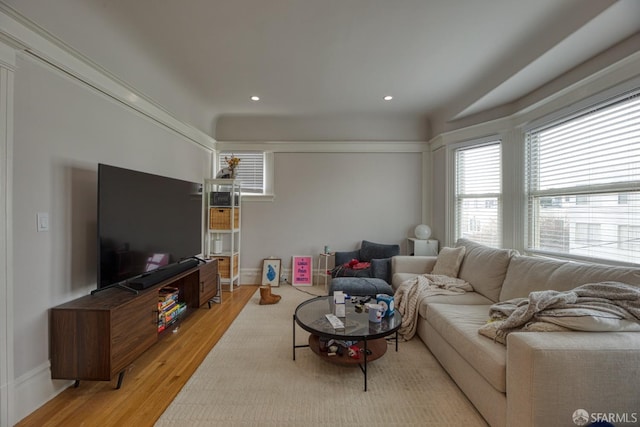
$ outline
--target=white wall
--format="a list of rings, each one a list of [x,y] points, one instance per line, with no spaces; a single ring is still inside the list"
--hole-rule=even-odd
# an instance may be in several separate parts
[[[422,194],[421,172],[422,166],[422,154],[418,152],[408,153],[295,153],[281,152],[275,154],[275,199],[271,202],[245,202],[243,206],[242,252],[241,267],[246,272],[259,272],[264,258],[271,256],[283,259],[283,269],[289,271],[292,255],[313,255],[315,260],[326,244],[333,250],[352,250],[358,248],[362,239],[383,243],[401,244],[404,251],[406,237],[411,235],[413,228],[421,222]]]
[[[26,415],[50,398],[64,382],[50,380],[48,345],[48,311],[51,307],[86,294],[96,287],[96,239],[97,163],[104,163],[199,182],[211,171],[211,152],[147,117],[57,70],[27,55],[19,54],[15,75],[13,191],[13,232],[14,356],[16,421]],[[50,219],[50,232],[36,232],[36,216],[37,212],[48,212]]]

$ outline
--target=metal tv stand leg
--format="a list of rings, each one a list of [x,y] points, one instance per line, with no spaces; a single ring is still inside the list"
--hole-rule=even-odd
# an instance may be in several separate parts
[[[124,370],[119,373],[118,380],[117,384],[116,389],[120,389],[122,384],[125,373],[125,371]]]

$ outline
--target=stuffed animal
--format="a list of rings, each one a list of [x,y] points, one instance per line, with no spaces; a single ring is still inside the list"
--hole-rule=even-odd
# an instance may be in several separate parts
[[[352,345],[348,347],[348,356],[354,359],[359,359],[360,357],[360,349],[356,346],[358,345]]]

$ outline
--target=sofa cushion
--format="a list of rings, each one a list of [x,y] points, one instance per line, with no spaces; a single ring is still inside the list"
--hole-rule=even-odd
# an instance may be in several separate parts
[[[395,292],[403,282],[407,280],[415,278],[415,277],[419,275],[415,273],[405,273],[401,272],[393,274],[391,285]]]
[[[552,323],[544,321],[535,321],[526,324],[517,332],[566,332],[571,331],[571,329]],[[505,345],[507,337],[498,333],[499,328],[503,321],[491,321],[479,328],[478,333],[490,339]]]
[[[513,256],[517,254],[517,251],[509,249],[501,249],[493,248],[465,239],[459,239],[456,244],[456,247],[464,246],[466,248],[465,255],[458,274],[458,277],[470,283],[475,291],[485,296],[495,302],[499,301],[502,286],[506,275],[510,260]]]
[[[400,253],[400,249],[399,245],[395,244],[381,244],[363,240],[361,245],[360,252],[360,261],[365,261],[369,262],[373,259],[383,259],[390,258]]]
[[[478,333],[479,328],[486,323],[488,317],[489,305],[465,305],[437,304],[429,304],[426,318],[429,323],[458,353],[464,359],[489,383],[500,392],[506,392],[506,347],[482,336]]]
[[[423,299],[420,303],[418,310],[419,310],[419,315],[426,319],[427,315],[428,306],[432,304],[446,304],[469,305],[491,305],[493,302],[487,298],[476,292],[467,292],[463,294],[453,295],[433,295]]]
[[[598,264],[592,264],[564,261],[552,260],[540,257],[524,256],[515,256],[510,262],[500,295],[500,302],[515,298],[526,298],[531,292],[551,289],[559,291],[567,291],[584,284],[606,281],[615,281],[640,286],[640,269],[627,267],[616,267]]]
[[[442,248],[437,257],[436,263],[432,270],[432,274],[441,275],[457,278],[460,266],[464,257],[466,248],[463,246],[452,248],[446,247]]]

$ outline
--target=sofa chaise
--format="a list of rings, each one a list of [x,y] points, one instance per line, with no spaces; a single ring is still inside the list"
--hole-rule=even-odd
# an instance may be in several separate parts
[[[616,417],[615,425],[640,425],[640,332],[629,332],[629,324],[587,327],[574,326],[559,332],[509,332],[504,344],[479,333],[486,327],[492,305],[517,298],[527,298],[531,292],[547,290],[568,291],[584,284],[611,281],[620,282],[640,287],[640,269],[552,260],[541,257],[523,256],[512,250],[490,248],[461,238],[454,247],[465,249],[457,270],[457,277],[470,283],[473,291],[455,295],[434,295],[423,298],[418,305],[416,333],[489,424],[494,427],[572,426],[578,410],[590,417],[589,422]],[[431,273],[439,258],[434,256],[397,256],[392,259],[392,286],[396,292],[403,283],[425,273]],[[562,320],[582,322],[584,318]],[[609,330],[605,332],[589,332],[592,330]]]

